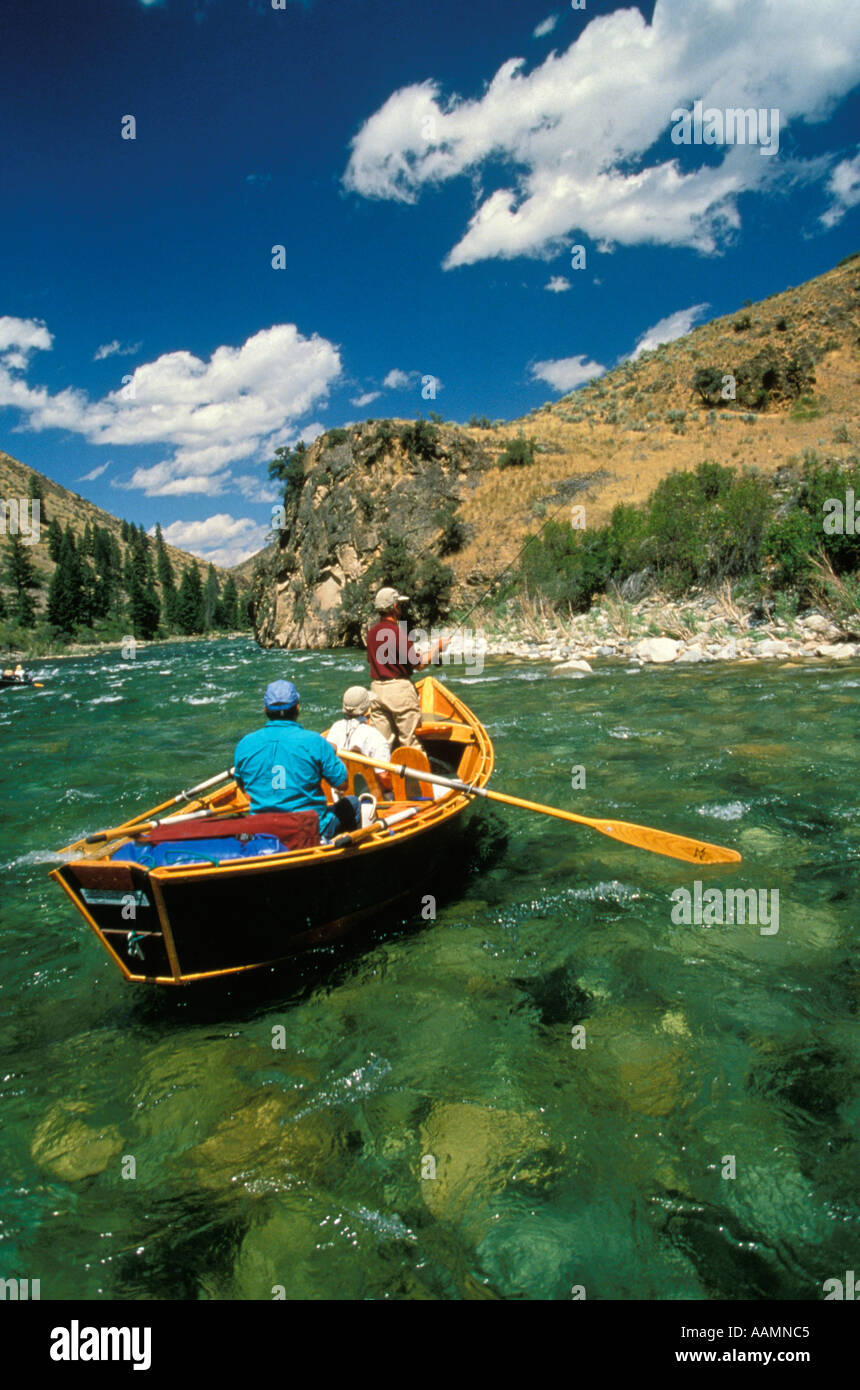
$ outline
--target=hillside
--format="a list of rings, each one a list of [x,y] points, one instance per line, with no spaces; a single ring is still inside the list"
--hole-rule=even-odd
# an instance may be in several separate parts
[[[247,582],[163,541],[157,533],[153,542],[138,525],[121,520],[8,455],[0,451],[0,497],[26,517],[23,525],[13,523],[14,513],[5,516],[0,541],[0,646],[37,656],[73,643],[116,642],[128,634],[145,639],[244,629],[249,623]],[[42,499],[38,543],[26,543],[31,524],[30,498],[34,492]]]
[[[836,462],[853,456],[860,438],[858,311],[860,307],[860,259],[852,257],[822,276],[700,326],[686,336],[620,364],[603,377],[521,419],[479,427],[437,423],[425,426],[416,440],[415,426],[403,421],[373,421],[324,435],[303,455],[287,462],[288,513],[280,541],[244,566],[256,575],[256,630],[263,645],[324,646],[350,639],[356,603],[367,605],[368,584],[391,559],[385,535],[401,536],[415,556],[436,558],[453,569],[453,601],[461,610],[479,599],[493,579],[514,562],[527,536],[537,531],[548,517],[565,518],[572,498],[585,507],[587,528],[603,525],[616,503],[642,503],[670,471],[690,471],[704,460],[753,467],[766,477],[810,450],[824,449]],[[520,435],[529,442],[520,462],[505,459],[505,451]],[[720,399],[720,382],[733,376],[735,399]],[[456,520],[457,544],[450,545],[451,516]],[[702,390],[693,385],[696,372],[704,374]]]
[[[4,452],[0,449],[0,497],[21,499],[28,496],[31,476],[35,475],[41,485],[45,500],[45,512],[49,521],[55,519],[63,529],[69,524],[77,539],[81,537],[87,524],[105,529],[119,542],[123,521]],[[204,580],[208,569],[208,562],[165,542],[165,548],[174,567],[179,573],[190,566],[195,566]],[[40,575],[50,580],[54,567],[45,544],[29,546],[30,557]],[[226,579],[229,572],[215,567],[220,580]],[[43,534],[47,527],[43,524]]]

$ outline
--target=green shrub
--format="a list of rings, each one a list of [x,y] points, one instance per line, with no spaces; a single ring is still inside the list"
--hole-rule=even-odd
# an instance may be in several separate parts
[[[516,437],[507,441],[498,461],[499,467],[503,468],[515,466],[528,466],[534,462],[535,450],[535,442],[521,434]]]
[[[607,527],[591,532],[574,531],[571,526],[550,520],[539,535],[524,550],[521,562],[521,573],[527,590],[541,593],[557,608],[581,612],[587,611],[595,594],[603,590],[610,577]]]
[[[324,440],[324,444],[325,448],[334,447],[348,442],[349,438],[349,434],[347,430],[342,428],[334,428],[325,433]]]
[[[772,586],[778,590],[791,590],[797,593],[805,593],[813,573],[811,559],[812,553],[821,540],[821,534],[810,515],[796,505],[783,516],[775,520],[769,525],[764,538],[762,549],[763,558],[770,563],[771,571],[768,577]]]
[[[412,425],[405,427],[401,435],[401,440],[403,447],[413,460],[431,460],[437,457],[439,438],[438,429],[431,423],[419,416]]]
[[[713,405],[720,401],[724,374],[720,368],[713,366],[696,368],[692,381],[693,389],[698,393],[704,404]]]
[[[457,505],[453,502],[449,502],[437,513],[435,519],[441,530],[439,545],[439,556],[446,556],[457,553],[462,549],[467,537],[467,530],[464,524],[457,514]]]
[[[653,547],[654,564],[662,585],[676,596],[696,584],[708,584],[746,574],[757,565],[770,504],[767,486],[752,474],[737,475],[733,469],[705,461],[692,473],[674,472],[660,482],[649,500],[647,528]]]

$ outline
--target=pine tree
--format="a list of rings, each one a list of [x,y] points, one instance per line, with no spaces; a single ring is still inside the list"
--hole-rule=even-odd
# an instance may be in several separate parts
[[[189,635],[202,633],[204,629],[204,602],[203,589],[198,568],[192,564],[183,573],[178,594],[177,617],[180,630],[183,634]]]
[[[215,617],[220,597],[218,580],[214,565],[210,562],[208,567],[204,591],[204,628],[208,631],[216,626]]]
[[[110,533],[104,528],[95,526],[93,538],[95,581],[93,599],[93,612],[95,617],[107,617],[114,606],[118,595],[120,575],[114,561],[114,556]]]
[[[49,524],[45,502],[44,493],[41,481],[37,474],[30,471],[28,490],[30,499],[34,501],[38,499],[40,506],[39,516],[40,518],[40,527],[43,528]]]
[[[164,620],[169,629],[175,629],[178,625],[178,596],[176,588],[174,571],[164,542],[160,524],[156,523],[155,529],[156,551],[156,573],[161,590]]]
[[[128,545],[130,538],[130,529],[129,524],[124,518],[121,522],[120,533],[123,544]]]
[[[51,518],[48,528],[48,549],[50,560],[56,564],[58,562],[62,545],[63,535],[62,529],[59,524],[56,518]]]
[[[47,612],[49,622],[62,632],[73,635],[79,623],[89,621],[90,615],[85,612],[84,578],[71,527],[67,525],[64,533],[59,559],[51,580],[48,597]]]
[[[30,593],[39,587],[39,581],[31,559],[20,535],[14,535],[9,538],[10,547],[7,552],[5,564],[5,580],[14,592],[12,616],[22,627],[31,627],[35,620],[35,605]]]
[[[216,626],[223,630],[234,631],[239,627],[238,606],[238,596],[235,581],[232,575],[228,575],[216,612]]]
[[[128,608],[129,618],[135,635],[145,639],[155,636],[161,616],[160,604],[155,589],[155,582],[148,540],[142,526],[131,529],[129,553],[129,581],[126,586],[129,600]]]
[[[129,617],[134,635],[143,639],[150,639],[156,635],[160,619],[160,605],[154,592],[145,588],[135,575],[129,597]]]

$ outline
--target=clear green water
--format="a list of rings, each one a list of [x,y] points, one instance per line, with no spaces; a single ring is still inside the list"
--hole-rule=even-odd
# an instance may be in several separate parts
[[[278,675],[296,679],[309,727],[327,724],[343,688],[365,674],[357,653],[281,656],[238,641],[151,648],[132,663],[113,655],[44,664],[45,691],[1,694],[2,782],[0,946],[0,1277],[40,1278],[42,1298],[270,1298],[277,1284],[292,1298],[569,1298],[576,1284],[591,1298],[821,1297],[822,1281],[857,1267],[858,971],[855,951],[860,772],[855,738],[858,668],[606,669],[586,679],[550,678],[546,670],[491,661],[479,679],[449,678],[494,734],[498,788],[580,810],[662,825],[740,848],[744,864],[702,872],[524,812],[497,809],[474,827],[481,854],[505,827],[507,847],[426,925],[414,919],[344,948],[322,951],[288,976],[222,992],[168,994],[125,985],[60,890],[46,879],[54,847],[147,806],[229,764],[236,737],[257,724],[261,688]],[[698,877],[710,886],[780,890],[779,933],[764,936],[753,926],[672,926],[670,893]],[[587,790],[571,790],[570,765],[586,766]],[[584,1025],[585,1048],[571,1047],[574,1025]],[[736,1178],[723,1178],[724,1156],[735,1155]]]

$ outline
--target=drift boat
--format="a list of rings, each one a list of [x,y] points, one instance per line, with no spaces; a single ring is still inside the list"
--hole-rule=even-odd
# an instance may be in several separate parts
[[[128,981],[176,986],[274,965],[304,949],[329,940],[384,909],[413,902],[416,913],[462,831],[462,819],[472,799],[465,790],[446,790],[420,776],[432,767],[477,789],[486,786],[495,758],[489,735],[467,706],[431,675],[417,684],[421,702],[420,749],[395,749],[394,761],[410,764],[410,774],[392,775],[393,801],[377,801],[375,822],[324,845],[318,842],[316,813],[250,815],[247,798],[234,780],[190,801],[180,813],[156,821],[161,805],[108,832],[72,843],[59,853],[68,860],[50,874],[63,888]],[[346,756],[349,793],[380,792],[372,769]],[[186,798],[182,792],[168,806]]]

